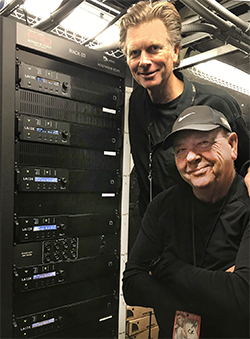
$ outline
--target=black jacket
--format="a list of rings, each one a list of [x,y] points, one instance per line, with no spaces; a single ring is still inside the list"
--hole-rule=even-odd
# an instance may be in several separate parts
[[[190,186],[184,182],[161,193],[149,204],[143,219],[142,226],[127,263],[123,281],[123,289],[125,300],[128,305],[150,307],[154,308],[156,316],[160,329],[160,338],[172,338],[174,315],[177,310],[191,313],[201,316],[201,333],[200,338],[249,338],[249,289],[250,285],[249,256],[250,232],[250,200],[242,177],[237,175],[232,185],[226,201],[222,200],[214,204],[207,204],[196,199]],[[195,213],[194,236],[192,232],[192,213],[193,203],[195,203]],[[235,273],[225,272],[235,264]],[[198,263],[194,266],[194,255]],[[220,213],[221,207],[225,203]]]
[[[239,142],[239,147],[238,158],[235,163],[237,172],[241,170],[243,165],[249,160],[250,154],[250,137],[245,123],[242,117],[240,108],[236,100],[225,91],[211,85],[206,85],[194,82],[195,89],[190,81],[179,72],[174,72],[184,83],[184,90],[176,104],[173,101],[172,114],[166,117],[165,125],[163,130],[159,132],[160,136],[154,135],[154,122],[157,118],[158,110],[164,108],[164,105],[156,105],[152,104],[147,92],[143,87],[139,86],[134,90],[130,98],[129,121],[129,129],[131,149],[139,184],[140,191],[139,202],[140,214],[143,215],[149,202],[149,182],[148,178],[149,166],[149,154],[151,146],[153,150],[153,196],[155,196],[164,189],[166,189],[181,181],[181,179],[175,165],[173,152],[171,148],[169,150],[163,151],[161,147],[161,142],[164,138],[171,130],[174,122],[183,110],[192,105],[208,105],[222,112],[227,118],[231,126],[232,130],[238,134]],[[153,142],[153,145],[149,145],[149,134]]]

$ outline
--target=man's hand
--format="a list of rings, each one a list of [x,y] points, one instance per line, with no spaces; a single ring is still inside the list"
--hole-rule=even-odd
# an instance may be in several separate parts
[[[246,175],[244,179],[245,181],[245,183],[247,187],[249,196],[250,196],[250,166],[248,169],[248,173]]]

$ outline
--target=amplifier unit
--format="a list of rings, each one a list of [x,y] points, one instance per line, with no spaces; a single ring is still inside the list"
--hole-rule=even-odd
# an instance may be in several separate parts
[[[65,169],[52,168],[34,167],[28,166],[30,167],[22,167],[19,169],[16,168],[17,184],[17,191],[22,192],[62,192],[66,191],[75,192],[115,192],[121,187],[121,178],[118,173],[118,171],[101,171],[93,170],[95,171],[83,170],[73,170],[69,171]]]
[[[71,305],[77,302],[85,301],[107,295],[112,295],[117,296],[119,282],[118,275],[102,276],[90,279],[85,279],[85,272],[82,272],[82,280],[68,283],[63,283],[55,285],[49,285],[43,288],[33,289],[14,294],[14,301],[13,308],[16,316],[20,317],[29,314],[40,312],[44,310],[53,309],[65,306],[66,305]]]
[[[58,144],[66,145],[70,145],[70,124],[66,122],[56,121],[49,119],[44,119],[44,118],[20,115],[18,119],[18,137],[22,140],[51,143]]]
[[[119,195],[115,193],[82,193],[74,194],[76,193],[51,192],[47,193],[47,192],[42,193],[38,192],[22,192],[15,195],[15,199],[16,203],[14,212],[19,216],[24,216],[51,215],[56,214],[60,215],[65,214],[81,214],[104,213],[115,213],[120,214],[119,209]]]
[[[45,310],[42,312],[35,313],[19,317],[14,316],[13,320],[14,334],[15,338],[27,338],[38,336],[43,334],[47,334],[47,338],[49,333],[56,331],[65,327],[72,327],[84,323],[88,326],[88,322],[96,320],[97,324],[103,322],[107,321],[115,316],[116,318],[117,306],[117,301],[113,295],[110,295],[69,305],[64,307],[53,309]],[[94,327],[91,331],[95,332]]]
[[[118,129],[84,124],[71,124],[64,122],[48,119],[23,115],[19,115],[17,120],[18,124],[17,129],[17,139],[20,140],[38,142],[62,145],[71,145],[75,147],[115,151],[121,146],[121,136]]]
[[[112,80],[107,81],[107,76],[99,72],[95,72],[85,69],[81,73],[80,69],[76,70],[77,74],[74,74],[74,68],[68,67],[68,72],[72,69],[72,75],[57,72],[51,69],[43,68],[39,66],[28,64],[22,60],[26,56],[21,54],[18,61],[16,86],[21,88],[53,95],[70,98],[74,100],[95,104],[97,102],[101,105],[113,109],[115,109],[122,105],[124,101],[124,96],[122,91],[114,85]]]
[[[118,215],[114,213],[94,213],[79,215],[58,215],[36,216],[24,216],[20,217],[16,215],[14,217],[14,226],[15,242],[18,243],[36,241],[41,241],[45,239],[50,239],[61,238],[66,236],[71,237],[83,237],[104,234],[110,234],[115,233],[119,230],[120,224],[120,219]]]
[[[58,95],[65,97],[70,97],[71,93],[71,76],[67,75],[61,73],[27,64],[23,62],[19,62],[19,70],[18,77],[17,81],[22,88],[31,89],[36,91]]]
[[[71,147],[61,147],[63,146],[29,142],[23,141],[25,142],[17,142],[16,147],[16,160],[17,166],[36,166],[57,168],[78,169],[83,169],[105,171],[115,170],[120,168],[121,157],[119,152],[111,151],[87,149]]]
[[[117,274],[119,269],[119,260],[116,255],[112,254],[100,255],[99,256],[80,259],[73,262],[63,262],[46,264],[23,267],[14,267],[13,273],[14,281],[14,292],[25,291],[35,289],[35,290],[65,283],[69,283],[89,279],[95,279],[99,277],[111,276]]]

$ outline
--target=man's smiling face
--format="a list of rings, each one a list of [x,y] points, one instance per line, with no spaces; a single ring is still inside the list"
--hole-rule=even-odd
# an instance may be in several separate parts
[[[173,142],[175,154],[176,165],[181,176],[186,181],[192,186],[195,192],[201,189],[209,188],[215,191],[213,192],[221,192],[228,187],[228,182],[234,174],[234,161],[237,157],[237,137],[235,133],[232,133],[226,136],[221,128],[216,129],[208,132],[186,130],[178,132]]]
[[[140,26],[133,27],[127,30],[126,47],[127,61],[131,72],[135,80],[146,89],[151,90],[157,88],[160,90],[165,87],[169,78],[173,71],[173,65],[178,59],[178,50],[175,51],[169,42],[166,28],[161,20],[155,18],[155,20],[141,24]]]

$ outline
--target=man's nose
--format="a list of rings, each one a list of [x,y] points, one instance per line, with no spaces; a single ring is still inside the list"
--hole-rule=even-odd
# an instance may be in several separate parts
[[[144,67],[149,65],[150,63],[151,65],[151,60],[149,54],[145,51],[141,51],[140,58],[139,66]]]
[[[189,162],[193,162],[198,160],[199,158],[200,160],[200,155],[193,150],[189,150],[186,156],[186,160]]]

